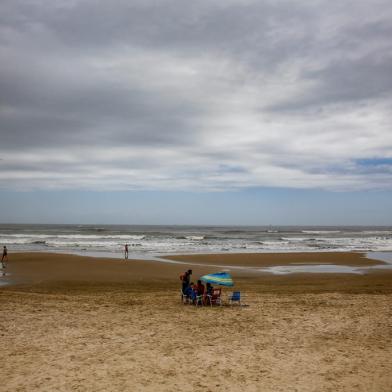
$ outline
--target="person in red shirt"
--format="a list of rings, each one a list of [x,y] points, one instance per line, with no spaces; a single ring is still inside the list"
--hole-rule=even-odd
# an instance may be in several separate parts
[[[198,304],[202,304],[203,302],[203,298],[205,290],[205,287],[201,281],[202,280],[198,280],[196,285],[194,286],[194,290],[196,293],[196,297]]]
[[[196,288],[198,296],[199,295],[204,295],[205,290],[205,286],[202,284],[201,280],[198,280],[197,283]]]

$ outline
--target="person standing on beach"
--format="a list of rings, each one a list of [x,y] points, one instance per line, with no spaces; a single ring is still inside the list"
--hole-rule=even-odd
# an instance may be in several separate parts
[[[2,268],[5,268],[5,266],[4,262],[7,261],[8,263],[8,251],[6,246],[3,247],[2,261],[1,259],[2,264]]]
[[[125,250],[124,248],[125,256],[125,260],[129,259],[128,258],[128,244],[125,244]]]
[[[185,295],[185,293],[187,289],[190,284],[190,279],[192,274],[192,270],[190,269],[180,276],[182,283],[182,291]]]

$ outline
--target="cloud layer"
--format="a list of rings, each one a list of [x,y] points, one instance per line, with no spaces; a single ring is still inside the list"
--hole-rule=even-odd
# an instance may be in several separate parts
[[[258,187],[320,188],[334,190],[392,189],[392,8],[388,1],[318,1],[314,2],[209,0],[190,3],[178,0],[166,1],[31,1],[5,0],[0,3],[0,177],[2,187],[10,189],[78,189],[221,190]]]

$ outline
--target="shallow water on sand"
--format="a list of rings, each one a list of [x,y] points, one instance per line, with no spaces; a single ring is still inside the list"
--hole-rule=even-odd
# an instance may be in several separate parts
[[[258,269],[258,271],[263,272],[271,273],[275,275],[281,275],[297,273],[340,273],[361,274],[365,273],[361,269],[354,267],[338,265],[326,264],[322,264],[318,265],[301,265],[279,266],[275,266]]]
[[[8,285],[10,282],[9,283],[9,278],[10,274],[5,272],[3,268],[2,270],[0,267],[0,287]]]
[[[358,267],[339,265],[329,264],[307,265],[273,266],[259,269],[260,272],[266,272],[278,275],[297,273],[341,273],[360,274],[364,274],[370,270],[392,270],[392,252],[369,252],[366,254],[367,258],[381,261],[388,264],[382,264],[374,266],[368,266]]]
[[[193,265],[199,265],[215,267],[220,267],[224,270],[230,271],[234,269],[241,270],[245,270],[255,272],[270,273],[275,275],[279,275],[299,273],[339,273],[360,274],[364,274],[371,270],[392,270],[392,252],[369,252],[366,256],[369,258],[382,261],[388,264],[381,264],[373,266],[348,266],[322,263],[324,264],[296,264],[276,266],[266,267],[262,268],[230,265],[231,266],[224,265],[193,263],[186,263]],[[167,260],[157,258],[154,260],[158,261],[167,262]]]
[[[382,261],[389,264],[392,264],[392,252],[368,252],[366,256],[370,259],[373,259]]]

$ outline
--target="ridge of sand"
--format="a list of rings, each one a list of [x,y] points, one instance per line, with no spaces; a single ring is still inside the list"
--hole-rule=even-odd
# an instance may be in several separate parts
[[[385,264],[384,262],[367,258],[365,254],[361,252],[297,252],[295,253],[236,253],[226,254],[222,253],[214,254],[198,254],[165,256],[164,258],[170,260],[188,262],[195,262],[203,264],[218,264],[232,266],[264,267],[301,264],[302,265],[327,264],[341,265],[358,267],[363,266],[372,266]]]

